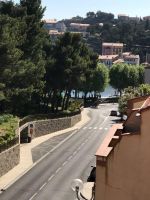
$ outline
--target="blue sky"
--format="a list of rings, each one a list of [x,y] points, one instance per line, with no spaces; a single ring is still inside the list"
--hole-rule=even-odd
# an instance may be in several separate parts
[[[106,12],[110,12],[116,15],[115,16],[119,15],[117,14],[126,14],[130,16],[137,16],[141,17],[145,16],[150,15],[150,0],[42,0],[42,6],[46,6],[46,10],[44,18],[55,18],[59,20],[62,19],[70,18],[78,15],[84,17],[85,17],[86,13],[90,11],[94,11],[95,12],[99,10]],[[14,0],[14,2],[19,2],[19,0]]]

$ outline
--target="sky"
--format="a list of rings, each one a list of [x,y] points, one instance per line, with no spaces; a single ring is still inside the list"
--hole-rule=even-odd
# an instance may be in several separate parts
[[[150,0],[42,0],[42,5],[46,7],[46,9],[44,17],[46,19],[54,19],[54,18],[58,20],[70,18],[77,16],[85,17],[87,12],[92,11],[96,12],[99,11],[105,12],[112,13],[116,16],[119,14],[127,14],[127,15],[135,17],[136,16],[141,17],[150,15]],[[20,1],[18,0],[14,0],[14,2],[18,3]]]

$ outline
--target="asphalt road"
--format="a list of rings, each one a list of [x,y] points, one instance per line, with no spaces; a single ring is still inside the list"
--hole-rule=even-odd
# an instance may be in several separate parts
[[[115,121],[116,117],[109,116],[111,110],[117,108],[117,105],[113,104],[106,104],[104,105],[100,105],[98,109],[89,108],[89,112],[91,119],[85,126],[78,130],[76,130],[70,134],[69,138],[59,145],[59,147],[52,151],[43,159],[29,171],[0,195],[0,200],[50,200],[71,200],[75,199],[75,195],[72,191],[70,187],[72,180],[76,178],[80,178],[85,182],[87,178],[91,169],[90,166],[94,164],[95,166],[95,153],[97,149],[103,140],[109,128]]]

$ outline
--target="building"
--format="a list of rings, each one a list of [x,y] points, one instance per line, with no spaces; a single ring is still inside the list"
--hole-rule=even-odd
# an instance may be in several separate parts
[[[118,59],[118,55],[99,55],[98,60],[102,63],[109,67],[111,67],[113,65],[114,61]]]
[[[128,64],[135,65],[139,65],[140,63],[140,59],[139,55],[129,54],[131,55],[128,55],[124,56],[124,62]]]
[[[129,16],[125,14],[118,14],[118,20],[123,21],[128,21],[129,20]]]
[[[57,30],[59,32],[65,32],[66,31],[66,27],[64,23],[56,20],[57,19],[45,19],[44,21],[43,19],[44,24],[44,28],[48,30],[48,31]]]
[[[70,23],[70,31],[75,31],[82,32],[86,32],[88,27],[90,26],[90,24],[86,24],[76,23]]]
[[[122,55],[123,49],[123,43],[102,43],[102,55]]]
[[[142,20],[150,20],[150,16],[146,16],[142,18],[144,19]]]
[[[150,97],[145,96],[133,99],[128,102],[128,115],[127,119],[124,123],[120,124],[116,124],[112,126],[108,133],[106,137],[99,148],[96,153],[96,187],[95,200],[150,200],[150,191],[149,187],[150,183],[150,158],[149,154],[150,150],[150,133],[149,135],[150,125],[149,121],[150,117]]]
[[[138,17],[129,17],[129,20],[132,21],[139,22],[140,20],[140,18]]]

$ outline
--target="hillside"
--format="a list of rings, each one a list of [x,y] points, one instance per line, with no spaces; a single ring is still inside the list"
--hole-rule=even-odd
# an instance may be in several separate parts
[[[137,17],[131,17],[121,18],[115,19],[113,14],[111,13],[107,13],[99,11],[95,12],[97,13],[91,12],[87,13],[85,18],[83,18],[79,16],[64,20],[63,21],[66,25],[68,29],[71,22],[72,23],[85,23],[90,24],[90,25],[87,30],[91,35],[86,37],[86,40],[90,47],[92,47],[96,52],[101,53],[101,43],[104,42],[121,42],[125,44],[125,50],[127,51],[131,51],[136,54],[139,54],[141,58],[141,62],[144,62],[145,60],[146,53],[150,53],[150,20],[146,19],[142,19]]]

